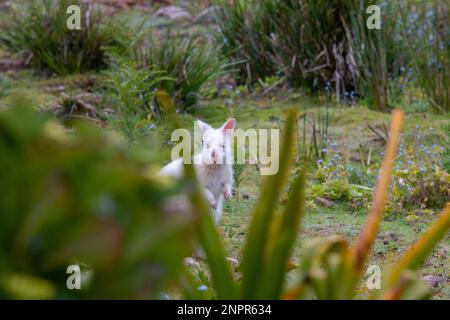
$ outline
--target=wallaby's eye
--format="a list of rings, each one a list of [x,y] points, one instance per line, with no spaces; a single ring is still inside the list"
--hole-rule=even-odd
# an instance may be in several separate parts
[[[221,144],[221,147],[224,149],[225,148],[225,144]]]
[[[210,148],[210,144],[207,143],[206,146],[208,148]]]

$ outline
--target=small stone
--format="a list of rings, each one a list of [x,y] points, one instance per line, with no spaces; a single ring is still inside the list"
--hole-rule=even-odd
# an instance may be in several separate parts
[[[434,288],[438,287],[439,284],[443,282],[447,282],[448,280],[446,277],[440,276],[427,275],[427,276],[422,277],[422,281],[423,281],[429,286]]]
[[[189,22],[193,20],[192,15],[186,10],[180,7],[171,5],[172,6],[167,6],[163,7],[156,11],[155,15],[158,17],[164,17],[168,18],[172,20],[183,21],[189,21]]]

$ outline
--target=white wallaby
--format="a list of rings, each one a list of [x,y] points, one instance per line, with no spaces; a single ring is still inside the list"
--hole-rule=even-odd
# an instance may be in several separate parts
[[[202,153],[193,156],[194,166],[199,183],[202,185],[205,198],[212,209],[213,217],[216,224],[218,224],[222,215],[222,210],[223,198],[228,199],[232,196],[232,190],[233,180],[231,143],[233,138],[235,125],[236,123],[235,119],[229,119],[218,129],[214,129],[209,125],[199,120],[197,122],[201,130],[202,136]],[[162,168],[160,172],[161,175],[171,176],[179,178],[183,175],[183,166],[182,159],[178,159],[171,162]],[[178,199],[178,206],[184,211],[189,211],[189,208],[182,208],[187,205],[186,199]]]

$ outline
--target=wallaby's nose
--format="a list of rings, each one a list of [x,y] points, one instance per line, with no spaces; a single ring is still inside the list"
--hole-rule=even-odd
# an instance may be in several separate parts
[[[214,150],[212,150],[211,155],[211,156],[214,160],[216,157],[216,151]]]

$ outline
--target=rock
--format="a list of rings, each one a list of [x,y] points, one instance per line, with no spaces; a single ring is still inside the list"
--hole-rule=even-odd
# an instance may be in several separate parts
[[[447,282],[448,280],[446,277],[440,276],[427,275],[427,276],[422,277],[422,281],[423,281],[429,286],[434,288],[438,287],[439,284],[443,282]]]
[[[316,203],[323,206],[328,208],[329,207],[333,206],[334,204],[334,202],[330,200],[324,198],[318,197],[316,199]]]
[[[232,264],[230,265],[236,266],[240,265],[239,264],[238,260],[232,257],[227,257],[226,260],[227,260]]]
[[[194,20],[195,23],[203,24],[207,24],[214,23],[215,17],[217,13],[221,10],[220,6],[215,5],[217,6],[212,6],[207,8],[197,15]]]
[[[171,5],[163,7],[156,11],[155,15],[158,17],[165,17],[174,20],[182,22],[191,22],[193,19],[192,15],[186,10],[180,7]]]
[[[245,194],[242,196],[243,199],[248,200],[249,199],[249,195]]]

